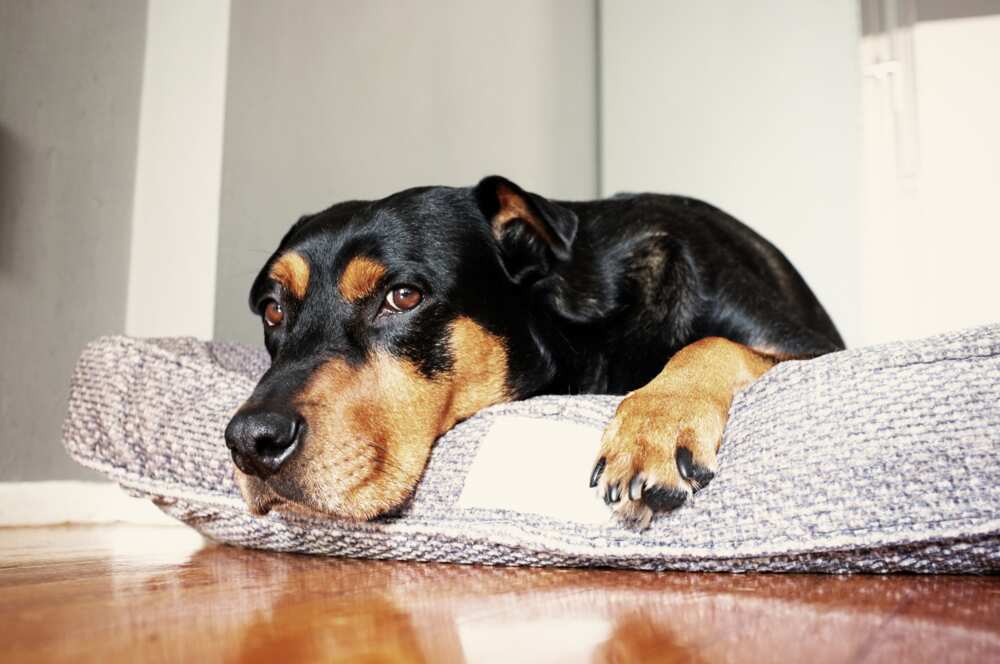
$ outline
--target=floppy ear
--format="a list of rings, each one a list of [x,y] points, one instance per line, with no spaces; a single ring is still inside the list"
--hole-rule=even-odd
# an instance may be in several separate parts
[[[570,259],[578,225],[577,216],[573,212],[542,197],[523,190],[511,181],[499,176],[488,176],[476,186],[475,193],[479,208],[490,224],[494,236],[502,248],[509,272],[515,281],[520,281],[529,273],[547,273],[553,259],[564,262]]]

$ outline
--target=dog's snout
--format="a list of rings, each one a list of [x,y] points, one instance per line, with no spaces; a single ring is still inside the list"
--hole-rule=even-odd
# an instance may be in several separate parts
[[[226,429],[225,436],[227,446],[231,451],[234,462],[242,472],[265,479],[279,470],[282,465],[293,455],[298,446],[303,427],[301,420],[296,414],[279,412],[263,408],[255,408],[242,411],[233,417]]]

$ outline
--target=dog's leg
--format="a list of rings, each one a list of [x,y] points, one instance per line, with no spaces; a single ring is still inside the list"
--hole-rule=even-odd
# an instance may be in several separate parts
[[[708,484],[717,470],[717,454],[734,394],[758,378],[779,360],[745,346],[719,337],[709,337],[686,346],[671,358],[661,373],[648,384],[625,397],[604,433],[599,456],[591,476],[591,483],[625,525],[637,529],[647,527],[654,511],[667,510],[680,506],[692,493]]]

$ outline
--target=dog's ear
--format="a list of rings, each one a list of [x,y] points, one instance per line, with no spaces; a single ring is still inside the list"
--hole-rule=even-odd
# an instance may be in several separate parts
[[[499,176],[490,176],[483,179],[475,189],[475,196],[480,210],[490,224],[494,238],[500,244],[509,273],[515,281],[520,281],[530,274],[543,274],[548,273],[552,260],[564,262],[570,259],[579,221],[575,213],[540,196],[523,190],[511,181]]]

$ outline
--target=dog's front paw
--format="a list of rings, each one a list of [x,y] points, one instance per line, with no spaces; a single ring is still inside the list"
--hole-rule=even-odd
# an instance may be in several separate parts
[[[644,388],[630,394],[621,402],[614,418],[604,432],[599,456],[591,474],[590,483],[625,526],[638,530],[647,528],[654,512],[670,510],[682,505],[691,494],[707,485],[714,478],[717,468],[717,454],[727,416],[726,405],[706,394],[680,394]]]

